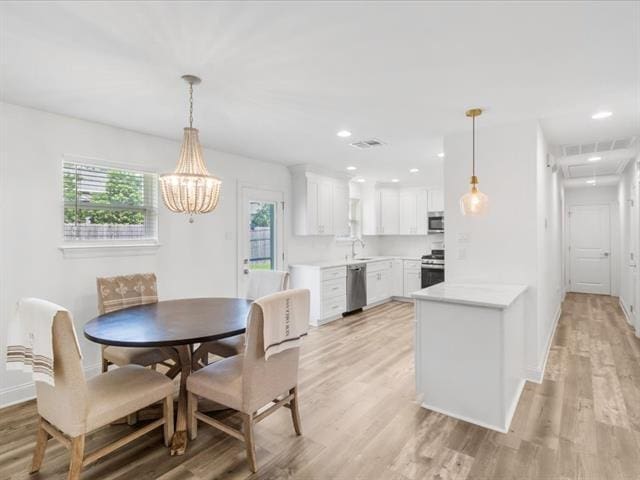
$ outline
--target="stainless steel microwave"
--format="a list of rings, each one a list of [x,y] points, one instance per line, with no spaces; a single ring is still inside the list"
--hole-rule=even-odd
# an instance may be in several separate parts
[[[428,233],[444,233],[444,212],[428,212]]]

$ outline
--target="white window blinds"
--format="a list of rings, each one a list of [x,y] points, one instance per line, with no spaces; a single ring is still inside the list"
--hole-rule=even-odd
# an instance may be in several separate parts
[[[89,241],[136,240],[157,241],[157,177],[155,173],[69,162],[63,164],[64,234],[64,241]]]

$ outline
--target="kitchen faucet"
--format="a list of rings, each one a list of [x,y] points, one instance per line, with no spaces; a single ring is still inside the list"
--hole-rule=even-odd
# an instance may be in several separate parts
[[[352,250],[351,254],[353,260],[356,256],[355,245],[358,241],[363,249],[364,247],[365,249],[365,242],[360,238],[357,237],[352,240]]]

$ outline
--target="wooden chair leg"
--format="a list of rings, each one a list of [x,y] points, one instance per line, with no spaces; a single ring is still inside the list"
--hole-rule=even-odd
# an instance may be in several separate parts
[[[127,424],[130,426],[132,426],[136,424],[138,420],[138,416],[137,412],[135,412],[127,416]]]
[[[290,394],[292,394],[293,398],[290,402],[290,408],[294,429],[297,435],[302,435],[301,422],[299,407],[298,392],[298,388],[297,386],[290,390]]]
[[[249,463],[250,468],[253,473],[257,473],[257,464],[255,450],[255,443],[253,431],[253,418],[251,414],[243,414],[243,430],[244,436],[247,455],[247,459]]]
[[[197,437],[197,418],[195,417],[195,413],[197,410],[198,405],[198,401],[197,396],[188,391],[187,406],[187,428],[190,440],[195,440]]]
[[[165,423],[163,427],[164,439],[164,443],[166,447],[169,447],[174,431],[173,395],[169,395],[164,399],[163,406],[163,415]]]
[[[36,438],[36,444],[35,449],[33,454],[32,465],[30,471],[31,474],[38,472],[40,470],[45,454],[46,449],[50,436],[44,428],[42,424],[43,420],[44,419],[40,418]]]
[[[85,436],[81,435],[71,439],[71,446],[70,451],[71,455],[69,471],[68,476],[68,480],[79,480],[82,469],[84,456]]]

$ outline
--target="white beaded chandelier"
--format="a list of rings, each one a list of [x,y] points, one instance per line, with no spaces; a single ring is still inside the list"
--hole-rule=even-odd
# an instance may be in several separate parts
[[[211,175],[205,165],[197,129],[193,128],[193,86],[200,83],[201,79],[192,75],[185,75],[181,77],[189,84],[189,127],[184,128],[184,137],[176,170],[170,174],[164,174],[160,176],[160,184],[164,202],[169,210],[179,213],[185,213],[190,215],[207,213],[212,211],[217,207],[222,181],[218,178]],[[190,222],[194,221],[191,217]]]

